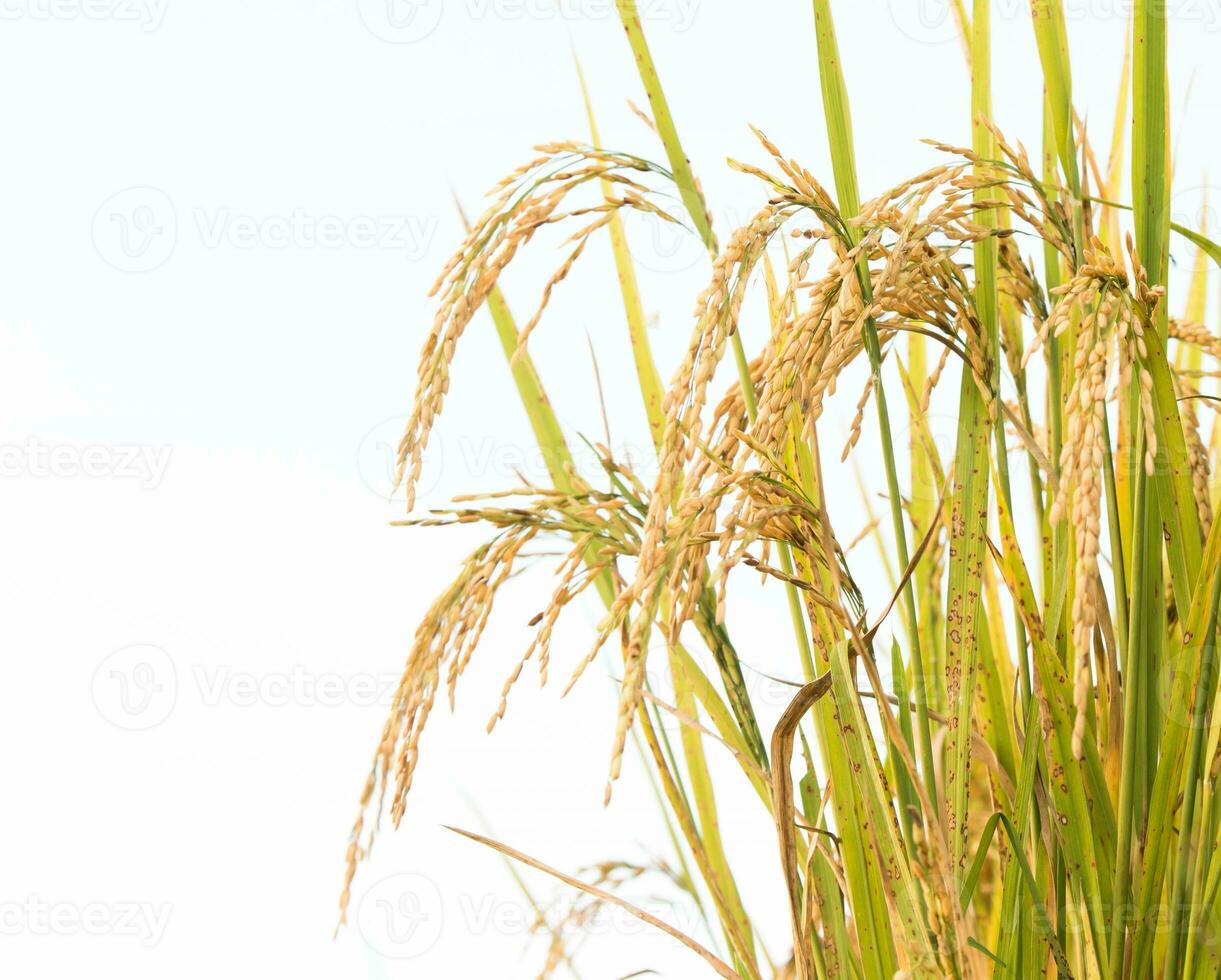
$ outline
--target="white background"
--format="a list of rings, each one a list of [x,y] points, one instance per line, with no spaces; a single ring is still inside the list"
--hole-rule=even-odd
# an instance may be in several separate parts
[[[542,951],[500,858],[441,829],[443,823],[482,829],[567,871],[609,858],[644,862],[668,850],[649,789],[631,759],[610,810],[600,807],[613,723],[613,673],[600,662],[566,700],[525,675],[494,738],[482,726],[551,586],[542,568],[512,584],[449,714],[438,707],[402,829],[384,834],[355,882],[352,923],[332,941],[347,835],[393,682],[419,617],[479,534],[390,528],[404,504],[386,500],[388,455],[411,403],[416,353],[432,316],[425,290],[462,234],[450,192],[477,210],[481,193],[543,140],[587,137],[571,51],[583,60],[607,145],[659,159],[663,152],[625,104],[644,101],[611,0],[432,0],[397,28],[380,0],[0,0],[0,464],[0,588],[5,609],[0,711],[4,805],[0,833],[0,970],[12,977],[401,977],[534,976]],[[727,171],[725,156],[764,162],[746,127],[752,122],[829,183],[809,3],[654,0],[642,9],[672,106],[722,236],[763,200],[753,181]],[[935,0],[835,4],[866,197],[936,158],[920,137],[968,141],[967,75],[951,24]],[[649,456],[606,245],[598,243],[558,294],[531,347],[570,436],[601,437],[587,337],[597,350],[618,449]],[[424,505],[540,472],[491,324],[480,316],[466,335],[424,483]],[[1221,7],[1216,0],[1171,2],[1177,219],[1197,225],[1215,145]],[[722,758],[725,830],[746,896],[774,956],[784,956],[787,932],[770,821]],[[676,365],[707,263],[693,246],[643,230],[633,237],[663,376]],[[1077,101],[1105,155],[1128,3],[1119,0],[1067,0]],[[1026,0],[994,3],[997,119],[1036,151],[1041,86]],[[664,977],[698,976],[704,967],[674,943],[615,917],[584,944],[582,977],[616,977],[651,967]],[[798,674],[781,605],[746,596],[735,633],[747,664],[787,678]],[[542,246],[508,277],[508,299],[523,320],[560,253]],[[576,607],[556,637],[556,679],[584,654],[596,608]],[[665,882],[653,876],[631,895],[699,934]],[[779,712],[787,692],[751,673],[765,715]],[[387,913],[419,913],[412,933],[386,933]],[[564,891],[529,873],[536,896],[562,906]],[[862,521],[846,502],[841,536],[851,538]],[[751,313],[748,347],[762,336]]]

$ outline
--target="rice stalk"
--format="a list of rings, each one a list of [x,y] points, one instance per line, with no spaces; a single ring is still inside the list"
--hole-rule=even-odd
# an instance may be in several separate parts
[[[497,600],[511,576],[551,571],[487,722],[495,729],[527,671],[574,686],[609,644],[622,671],[604,725],[609,751],[608,804],[631,739],[652,781],[676,872],[653,868],[719,928],[715,951],[650,914],[641,915],[722,977],[1213,977],[1221,967],[1221,810],[1215,800],[1221,745],[1216,650],[1221,548],[1212,483],[1219,437],[1206,380],[1221,374],[1221,340],[1205,326],[1204,262],[1221,263],[1221,247],[1170,222],[1165,8],[1140,0],[1132,14],[1132,204],[1119,201],[1123,137],[1117,125],[1104,171],[1074,105],[1066,18],[1059,0],[1032,2],[1032,29],[1042,75],[1045,146],[1035,162],[993,116],[990,3],[954,7],[971,72],[970,146],[938,141],[939,163],[862,200],[842,57],[828,0],[813,0],[813,42],[832,166],[829,187],[760,131],[754,158],[728,164],[757,188],[755,213],[718,240],[633,2],[616,0],[666,162],[602,145],[583,76],[590,141],[553,141],[498,184],[434,287],[437,310],[417,367],[417,389],[398,459],[410,526],[472,524],[488,529],[419,624],[359,802],[341,908],[386,809],[396,825],[405,817],[438,698],[453,704],[504,610]],[[533,360],[553,294],[587,271],[589,243],[607,236],[635,379],[610,379],[642,400],[658,469],[650,483],[598,444],[592,472],[580,472]],[[423,514],[413,512],[424,450],[447,401],[455,351],[486,306],[546,465],[549,482],[484,491]],[[691,227],[711,256],[682,354],[664,386],[646,332],[645,300],[633,268],[624,210]],[[610,859],[584,880],[478,836],[474,838],[585,893],[577,925],[604,902],[642,913],[614,892],[646,869]],[[520,328],[499,288],[516,257],[549,241],[561,252]],[[764,649],[737,609],[746,582],[770,595],[793,630],[792,650]],[[742,848],[771,868],[789,921],[765,922],[744,902]],[[760,662],[793,685],[794,698],[776,722],[755,699],[744,664]],[[593,590],[603,610],[588,647],[574,652],[556,643],[560,621]],[[740,794],[764,811],[775,840],[729,841],[724,815]],[[1180,299],[1167,283],[1172,233],[1195,250],[1191,286]],[[849,518],[843,489],[825,467],[824,446],[861,473],[861,504]],[[543,922],[544,976],[576,967],[580,958]],[[934,415],[957,400],[952,452],[937,443]],[[758,298],[767,328],[749,353],[741,324]],[[671,682],[672,705],[647,680],[658,670]],[[783,935],[792,950],[774,963],[765,944]],[[1012,454],[1025,461],[1028,486],[1011,480]],[[873,517],[874,495],[885,496],[889,527]],[[738,785],[721,781],[722,752]],[[686,218],[664,208],[676,193]]]

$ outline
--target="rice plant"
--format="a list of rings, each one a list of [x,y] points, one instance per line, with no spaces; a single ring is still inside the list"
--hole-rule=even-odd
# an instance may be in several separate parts
[[[482,310],[490,315],[550,475],[550,485],[517,485],[402,521],[405,525],[484,524],[489,532],[420,622],[363,793],[349,848],[343,907],[383,809],[402,819],[437,696],[455,697],[504,585],[538,541],[562,543],[527,646],[487,726],[494,729],[526,667],[576,685],[605,648],[621,668],[617,713],[605,719],[608,802],[632,744],[650,770],[693,902],[705,896],[719,941],[705,944],[642,910],[633,911],[692,950],[692,969],[727,977],[1215,977],[1221,974],[1221,811],[1213,791],[1221,760],[1216,653],[1221,547],[1211,469],[1221,431],[1211,420],[1221,340],[1202,323],[1204,276],[1221,248],[1170,221],[1166,4],[1136,0],[1110,155],[1099,157],[1075,108],[1061,0],[1031,0],[1043,78],[1044,144],[1035,159],[993,119],[989,0],[955,6],[971,76],[971,146],[934,143],[941,162],[893,187],[862,192],[830,0],[814,0],[810,45],[818,65],[831,174],[814,175],[760,132],[756,160],[729,163],[758,186],[758,211],[739,228],[715,229],[632,0],[616,0],[646,98],[650,142],[637,152],[601,147],[592,112],[586,140],[550,143],[501,181],[432,289],[437,311],[419,362],[415,400],[399,452],[400,480],[410,512],[430,434],[444,408],[454,351]],[[636,375],[658,467],[649,484],[601,444],[600,474],[581,473],[529,351],[550,300],[596,235],[609,235]],[[712,272],[696,303],[685,358],[664,377],[654,359],[624,218],[631,211],[686,225],[708,248]],[[774,841],[753,844],[782,870],[792,939],[785,951],[765,950],[722,841],[709,757],[727,753],[775,825]],[[727,607],[732,589],[760,581],[784,594],[792,623],[791,702],[776,721],[756,712]],[[827,470],[863,450],[870,454],[862,504],[884,501],[884,513],[866,534],[893,575],[888,602],[868,604],[852,568],[863,542],[831,509]],[[563,258],[523,325],[512,318],[499,278],[516,256],[550,233],[563,236]],[[495,840],[467,833],[516,861],[550,873],[596,904],[630,906],[615,889],[639,870],[609,864],[593,877],[567,874]],[[585,650],[552,651],[554,625],[574,602],[601,604],[601,622]],[[738,326],[746,303],[764,304],[770,328],[764,344],[748,351]],[[1170,250],[1198,257],[1187,296],[1167,294]],[[846,430],[827,412],[844,378],[865,379]],[[932,404],[954,405],[954,447],[944,454],[931,429]],[[562,933],[555,931],[545,976],[569,968]],[[652,692],[645,670],[668,673],[674,704]],[[1119,201],[1125,155],[1131,162],[1131,201]]]

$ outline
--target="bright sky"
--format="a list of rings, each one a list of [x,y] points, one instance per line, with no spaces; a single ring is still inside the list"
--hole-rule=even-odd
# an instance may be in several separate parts
[[[332,942],[344,847],[365,772],[416,622],[477,535],[387,527],[404,505],[386,501],[388,450],[399,438],[432,308],[424,293],[462,233],[450,191],[475,211],[481,192],[545,140],[587,135],[571,52],[583,60],[606,145],[661,159],[661,150],[624,101],[644,102],[611,0],[193,0],[0,0],[0,144],[6,187],[0,211],[0,529],[7,671],[0,692],[6,814],[0,839],[0,968],[9,976],[256,976],[408,978],[535,975],[542,947],[528,942],[529,913],[499,858],[440,826],[481,828],[566,871],[611,858],[643,863],[666,849],[649,788],[632,762],[608,811],[600,805],[613,726],[612,671],[600,663],[565,701],[526,674],[494,739],[482,728],[550,584],[542,569],[515,582],[459,693],[456,717],[438,707],[402,830],[384,834],[355,884],[353,923]],[[726,156],[763,162],[746,125],[752,122],[815,173],[829,177],[808,1],[641,0],[642,12],[681,132],[723,236],[763,200],[754,181],[727,170]],[[968,140],[967,70],[940,0],[856,0],[835,5],[866,196],[926,166],[936,155],[917,139]],[[607,249],[599,243],[559,292],[531,348],[570,435],[602,436],[588,345],[597,351],[617,448],[650,465],[637,396]],[[479,317],[466,336],[423,484],[425,504],[540,472],[489,322]],[[1215,154],[1221,0],[1171,0],[1172,98],[1177,166],[1174,218],[1194,226],[1221,195],[1206,191]],[[664,377],[675,367],[707,265],[698,248],[638,226],[631,230]],[[1106,155],[1129,0],[1066,0],[1078,106]],[[716,761],[725,778],[725,830],[750,908],[775,926],[763,936],[777,956],[788,944],[770,821],[726,759]],[[1006,131],[1038,148],[1041,87],[1026,0],[994,3],[996,114]],[[585,977],[616,977],[649,967],[668,977],[691,977],[700,966],[674,943],[617,916],[591,930]],[[781,605],[746,594],[737,607],[742,658],[762,672],[797,675]],[[527,256],[507,281],[509,301],[524,318],[559,255],[549,245]],[[555,642],[556,681],[585,653],[596,608],[574,609]],[[658,878],[630,893],[671,920],[700,932]],[[758,673],[750,681],[773,718],[788,696]],[[563,909],[567,893],[530,873],[535,896]],[[862,521],[844,470],[845,536]],[[868,482],[872,454],[857,459]]]

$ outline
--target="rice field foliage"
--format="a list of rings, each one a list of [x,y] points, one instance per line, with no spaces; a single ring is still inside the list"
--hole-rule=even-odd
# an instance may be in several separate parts
[[[589,137],[548,144],[499,183],[432,289],[436,312],[419,360],[415,399],[398,455],[409,525],[480,524],[488,532],[420,622],[359,803],[342,905],[384,810],[402,820],[438,697],[452,701],[488,627],[500,589],[540,545],[560,546],[525,648],[487,722],[493,731],[527,668],[569,690],[605,650],[619,666],[618,708],[605,719],[608,804],[630,748],[650,775],[673,852],[669,868],[712,927],[701,941],[618,897],[623,868],[572,876],[482,835],[467,835],[602,902],[626,907],[691,950],[692,970],[739,978],[1062,977],[1215,977],[1221,974],[1221,813],[1214,790],[1221,760],[1216,644],[1221,581],[1215,407],[1221,340],[1205,322],[1207,273],[1221,250],[1197,231],[1172,226],[1165,4],[1135,0],[1128,48],[1115,62],[1120,91],[1106,159],[1092,146],[1073,100],[1066,22],[1059,0],[1032,0],[1030,20],[1042,70],[1043,144],[1032,158],[992,114],[990,3],[954,4],[971,83],[970,146],[932,142],[940,162],[891,188],[859,188],[850,102],[830,0],[812,0],[809,43],[818,74],[831,173],[814,175],[759,131],[755,159],[728,164],[757,185],[758,210],[740,227],[715,229],[633,1],[616,0],[646,102],[647,141],[637,152],[602,147],[588,93]],[[599,475],[582,474],[529,350],[550,301],[596,237],[606,235],[623,306],[622,335],[637,376],[612,380],[640,396],[657,467],[648,482],[598,443]],[[489,339],[466,334],[487,311],[549,473],[549,484],[511,486],[419,515],[413,511],[427,444],[445,404],[456,347]],[[656,364],[624,215],[683,225],[706,246],[711,270],[695,305],[680,363]],[[717,758],[731,760],[775,834],[745,844],[755,861],[774,862],[789,921],[783,950],[762,945],[777,930],[743,903],[718,816]],[[777,721],[755,710],[728,596],[759,581],[781,595],[791,623],[791,700]],[[502,272],[541,239],[562,241],[561,262],[519,323],[501,291]],[[882,511],[862,535],[835,514],[826,473],[865,452],[862,507]],[[578,601],[598,606],[600,622],[584,650],[552,650],[555,624]],[[870,546],[890,575],[889,602],[868,605],[853,568]],[[1191,289],[1176,297],[1166,288],[1170,253],[1194,257]],[[747,303],[765,306],[768,335],[748,348],[739,327]],[[552,922],[545,976],[574,970],[562,931]],[[933,402],[955,406],[952,444],[934,437]],[[657,672],[667,675],[673,704],[650,689]]]

